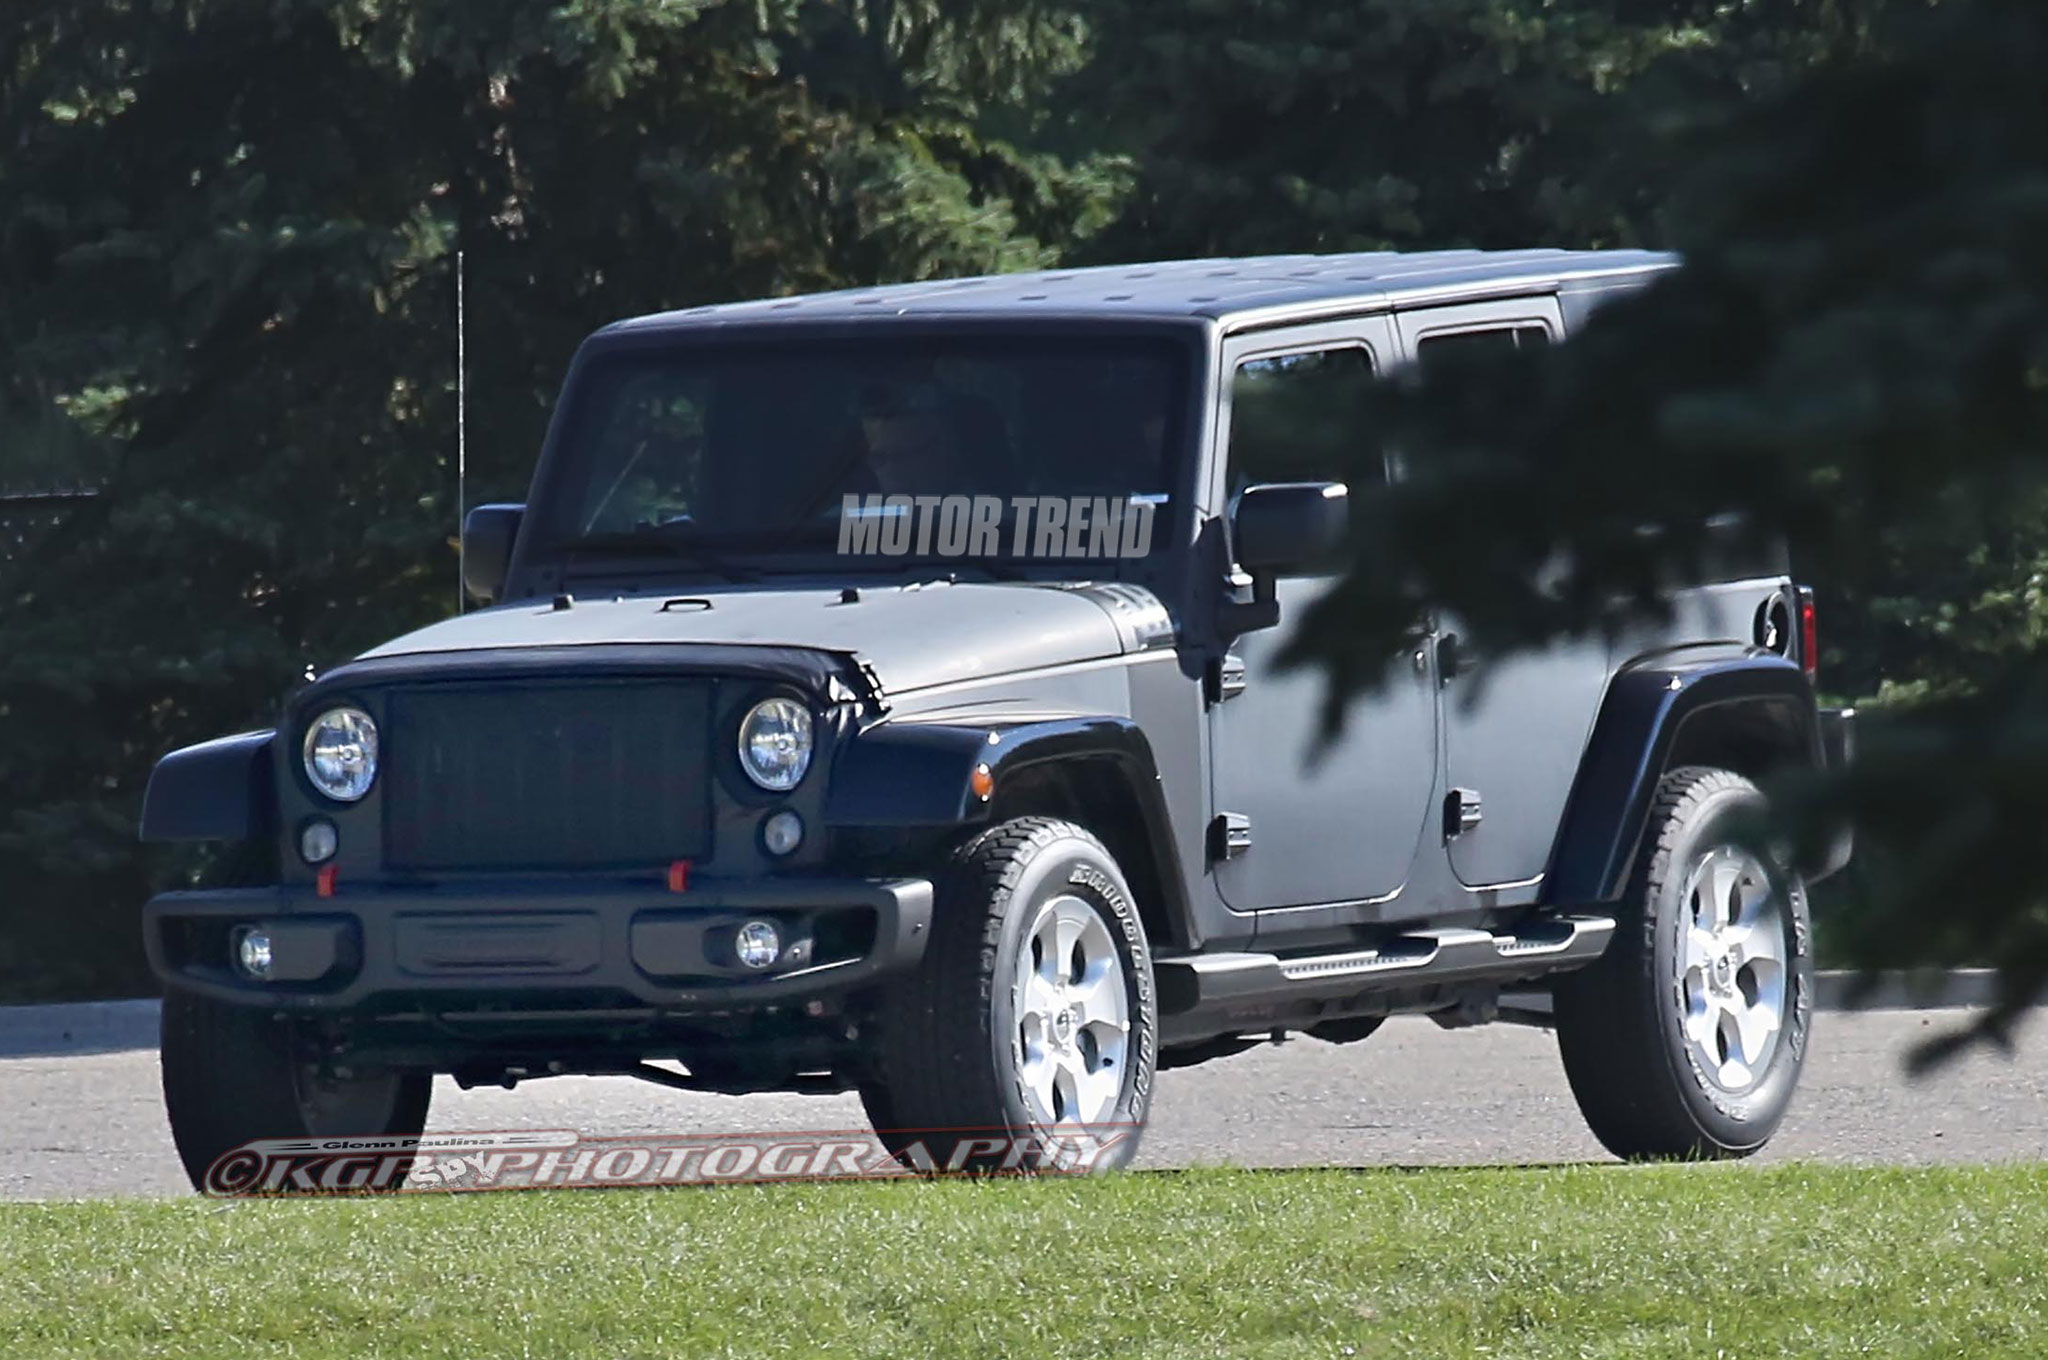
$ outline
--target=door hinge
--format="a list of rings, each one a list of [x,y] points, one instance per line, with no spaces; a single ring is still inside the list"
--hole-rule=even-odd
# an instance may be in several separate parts
[[[1468,667],[1469,659],[1456,632],[1447,632],[1440,636],[1436,644],[1438,679],[1439,686],[1446,686]]]
[[[1478,826],[1483,818],[1481,797],[1476,790],[1454,787],[1445,796],[1443,814],[1443,838],[1448,841]]]
[[[1204,695],[1207,705],[1213,706],[1236,697],[1243,692],[1247,685],[1245,662],[1234,654],[1226,653],[1223,657],[1210,661],[1204,676]]]
[[[1213,862],[1221,862],[1236,858],[1248,852],[1251,847],[1251,826],[1249,817],[1243,814],[1224,812],[1213,818],[1209,826],[1208,847],[1209,858]]]

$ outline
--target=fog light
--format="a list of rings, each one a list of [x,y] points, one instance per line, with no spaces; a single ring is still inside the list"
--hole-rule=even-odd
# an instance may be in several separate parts
[[[299,840],[299,852],[307,865],[318,865],[332,858],[338,850],[338,832],[334,824],[324,819],[314,819],[306,823],[301,830]]]
[[[754,969],[763,969],[772,965],[779,957],[781,946],[778,929],[771,921],[756,920],[748,922],[739,929],[735,937],[735,952],[742,965]]]
[[[784,808],[772,814],[764,821],[762,829],[762,843],[768,854],[779,857],[785,856],[795,851],[801,844],[804,832],[803,821],[797,812]]]
[[[248,929],[242,933],[236,947],[237,965],[245,975],[257,981],[266,981],[271,977],[274,963],[272,941],[268,932],[259,927]]]

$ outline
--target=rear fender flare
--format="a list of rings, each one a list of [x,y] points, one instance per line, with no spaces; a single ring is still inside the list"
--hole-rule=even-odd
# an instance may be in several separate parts
[[[1824,760],[1818,712],[1809,680],[1796,662],[1752,648],[1717,647],[1654,655],[1626,664],[1610,683],[1566,806],[1540,898],[1547,905],[1569,905],[1613,901],[1623,893],[1661,780],[1690,724],[1707,715],[1751,719],[1772,766],[1820,766]]]

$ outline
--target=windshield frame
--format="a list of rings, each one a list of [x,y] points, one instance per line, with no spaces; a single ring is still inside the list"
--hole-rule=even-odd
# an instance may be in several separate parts
[[[1142,582],[1157,589],[1179,579],[1203,486],[1202,461],[1213,345],[1207,324],[1200,318],[1082,314],[1030,317],[891,317],[868,320],[630,325],[600,331],[580,347],[562,387],[528,494],[528,508],[509,567],[506,598],[530,598],[559,591],[574,583],[609,582],[635,588],[642,582],[719,578],[706,555],[736,563],[763,582],[785,577],[871,579],[878,575],[932,577],[953,573],[1033,580],[1118,579]],[[1116,339],[1169,344],[1177,350],[1175,380],[1178,387],[1165,436],[1171,498],[1153,533],[1151,553],[1135,559],[1038,559],[1005,555],[993,559],[909,557],[867,559],[839,555],[833,543],[818,544],[803,534],[784,545],[765,545],[715,531],[680,537],[676,553],[572,546],[555,539],[550,507],[578,485],[576,459],[567,444],[580,416],[579,403],[592,367],[620,354],[858,341],[999,341],[1008,337],[1038,343],[1064,337],[1093,344]],[[688,547],[701,544],[709,554],[693,554]]]

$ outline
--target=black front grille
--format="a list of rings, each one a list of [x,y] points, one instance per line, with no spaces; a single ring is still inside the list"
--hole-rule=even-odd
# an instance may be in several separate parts
[[[394,691],[388,697],[381,752],[386,864],[392,869],[428,871],[656,867],[706,853],[709,834],[709,685],[703,682],[532,683],[521,687],[448,685]]]

